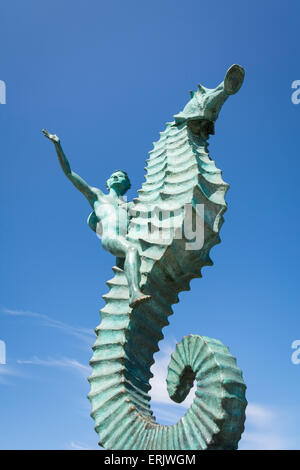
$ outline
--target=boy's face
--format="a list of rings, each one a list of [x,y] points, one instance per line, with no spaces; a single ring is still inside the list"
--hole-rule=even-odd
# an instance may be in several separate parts
[[[127,191],[128,181],[128,177],[121,171],[117,171],[113,173],[107,181],[107,185],[109,189],[114,188],[119,194],[123,195]]]

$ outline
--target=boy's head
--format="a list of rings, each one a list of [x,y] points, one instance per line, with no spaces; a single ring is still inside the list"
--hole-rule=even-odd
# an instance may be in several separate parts
[[[123,195],[130,189],[131,185],[129,178],[126,172],[122,170],[115,170],[117,171],[113,172],[107,181],[106,184],[108,190],[113,187],[118,193],[118,194]]]

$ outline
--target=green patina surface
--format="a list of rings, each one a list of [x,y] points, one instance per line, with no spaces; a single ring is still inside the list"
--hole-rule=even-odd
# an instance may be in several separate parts
[[[150,369],[153,363],[153,354],[159,350],[158,343],[163,337],[162,330],[169,323],[168,319],[181,291],[188,290],[191,279],[201,277],[201,267],[213,265],[209,255],[211,247],[220,242],[219,233],[226,208],[225,195],[228,187],[209,155],[207,142],[209,135],[214,133],[214,123],[225,100],[239,90],[244,78],[243,68],[234,64],[227,72],[224,81],[216,89],[208,89],[200,85],[182,112],[174,116],[174,121],[167,123],[147,161],[145,182],[136,199],[125,208],[123,196],[130,185],[127,173],[117,170],[107,182],[108,194],[90,186],[71,170],[57,136],[44,132],[54,143],[62,168],[66,175],[87,198],[93,209],[88,221],[93,230],[102,232],[102,246],[117,257],[117,266],[113,267],[114,277],[107,282],[110,291],[103,297],[107,305],[101,310],[101,323],[96,329],[97,338],[93,347],[92,366],[90,399],[95,427],[100,439],[99,444],[107,449],[191,450],[212,449],[236,449],[244,428],[246,402],[245,395],[246,387],[235,359],[220,341],[203,336],[193,335],[183,338],[172,355],[168,371],[167,386],[170,397],[178,403],[185,399],[195,379],[197,387],[195,398],[187,413],[173,426],[162,426],[157,423],[150,408],[149,381],[152,376]],[[187,247],[190,242],[183,229],[190,221],[191,215],[202,223],[203,235],[201,246]],[[149,214],[151,214],[151,225],[160,236],[149,236]],[[116,222],[115,210],[122,214]],[[160,217],[160,213],[169,213],[168,218]]]

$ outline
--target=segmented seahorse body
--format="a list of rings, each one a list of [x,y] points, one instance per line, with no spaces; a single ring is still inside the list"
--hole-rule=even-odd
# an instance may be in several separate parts
[[[201,267],[213,265],[209,255],[210,249],[220,241],[219,234],[226,206],[224,198],[228,187],[208,153],[206,141],[192,131],[188,120],[169,122],[147,159],[146,180],[134,201],[136,214],[131,221],[128,238],[139,250],[141,257],[141,284],[143,292],[152,295],[151,301],[142,304],[132,311],[129,305],[129,291],[124,271],[117,267],[113,267],[114,277],[108,281],[109,292],[103,297],[107,305],[101,310],[102,322],[95,330],[97,335],[91,360],[92,372],[90,378],[91,390],[88,396],[92,405],[92,416],[95,421],[95,429],[100,439],[99,444],[107,449],[197,450],[206,449],[236,449],[244,427],[246,402],[245,395],[246,387],[235,359],[220,341],[203,336],[191,335],[182,339],[171,358],[167,380],[167,386],[171,398],[180,403],[187,395],[194,381],[197,380],[197,389],[193,404],[177,424],[170,426],[158,425],[150,408],[149,381],[152,376],[150,369],[153,363],[153,354],[159,350],[158,343],[163,337],[162,330],[168,323],[168,316],[172,314],[172,305],[177,302],[179,292],[190,289],[189,284],[192,278],[201,277]],[[199,245],[187,246],[191,241],[183,229],[192,216],[202,227],[204,236]],[[169,211],[167,218],[161,216],[165,211]],[[153,230],[149,231],[149,222]]]

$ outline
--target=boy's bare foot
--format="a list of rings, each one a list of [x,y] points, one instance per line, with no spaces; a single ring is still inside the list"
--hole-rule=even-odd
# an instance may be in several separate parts
[[[151,295],[146,295],[140,292],[138,292],[131,297],[129,305],[132,308],[134,308],[142,303],[149,301],[152,298]]]

